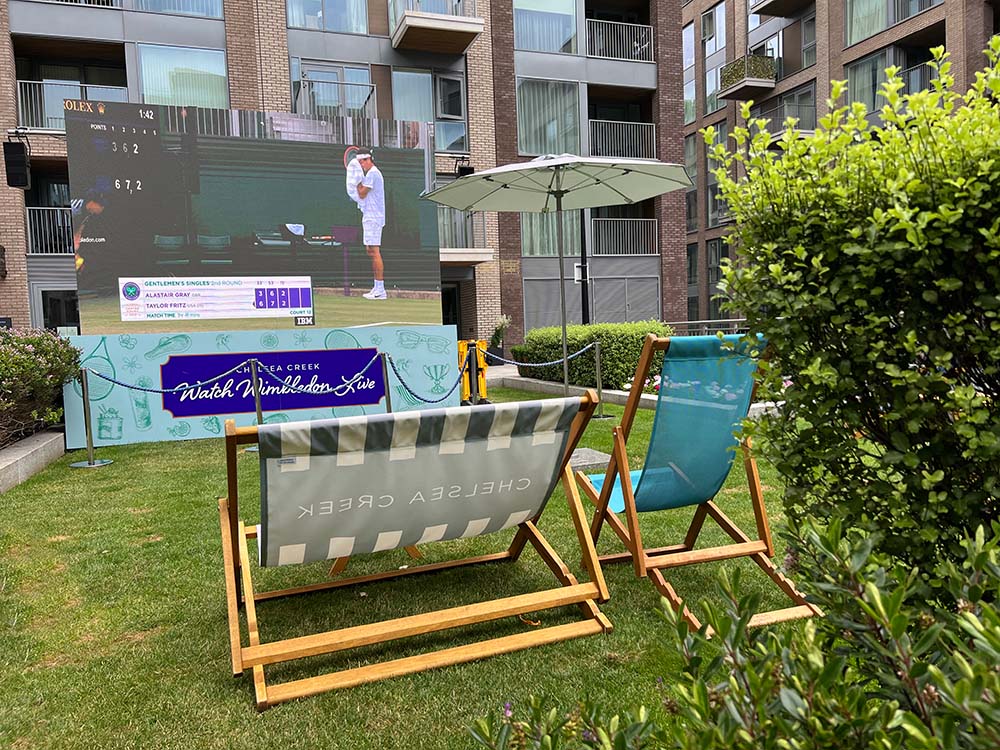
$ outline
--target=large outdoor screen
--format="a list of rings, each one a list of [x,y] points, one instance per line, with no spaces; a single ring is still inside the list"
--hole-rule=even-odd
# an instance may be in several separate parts
[[[418,196],[428,187],[433,165],[426,124],[338,118],[327,120],[302,115],[66,100],[66,128],[82,333],[115,333],[287,328],[301,326],[341,327],[383,322],[441,323],[440,276],[436,207]]]

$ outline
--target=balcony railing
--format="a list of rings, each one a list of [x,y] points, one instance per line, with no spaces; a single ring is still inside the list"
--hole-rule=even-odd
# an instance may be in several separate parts
[[[294,112],[301,114],[308,114],[328,118],[349,117],[376,118],[376,86],[369,84],[346,82],[335,82],[302,80],[297,83]]]
[[[895,20],[897,23],[927,10],[936,5],[941,4],[944,0],[894,0],[894,4]]]
[[[791,103],[783,103],[753,115],[756,117],[770,119],[765,129],[773,135],[779,135],[785,131],[785,121],[790,117],[797,119],[796,130],[801,131],[814,131],[816,127],[816,105],[799,105]]]
[[[814,0],[751,0],[750,4],[752,13],[776,17],[791,17],[796,13],[808,7]]]
[[[775,58],[761,55],[746,55],[722,67],[720,75],[720,90],[718,94],[719,98],[736,99],[745,99],[750,98],[773,89],[777,78],[778,62]]]
[[[56,2],[61,2],[67,4],[72,4],[92,6],[103,7],[122,8],[124,4],[123,0],[56,0]]]
[[[486,215],[481,211],[469,212],[443,206],[438,206],[438,243],[443,249],[452,250],[471,247],[486,248]]]
[[[610,59],[646,62],[653,62],[653,28],[648,25],[591,19],[587,19],[587,56]]]
[[[29,207],[26,210],[27,250],[28,254],[70,254],[74,253],[73,244],[73,232],[71,210],[66,208]]]
[[[391,41],[394,48],[413,49],[433,52],[463,54],[483,30],[485,21],[477,15],[476,0],[389,0],[389,8]]]
[[[657,219],[629,218],[592,218],[593,255],[597,256],[658,255],[657,230]]]
[[[656,132],[654,124],[605,120],[590,120],[590,156],[600,156],[656,159]]]
[[[223,18],[223,0],[54,0],[66,4],[82,5],[96,7],[125,9],[213,18]]]
[[[902,94],[912,94],[932,87],[932,83],[937,77],[937,72],[932,66],[927,63],[922,63],[904,70],[900,73],[903,83]]]
[[[74,82],[32,81],[18,81],[19,125],[28,128],[54,130],[65,130],[64,99],[79,99],[108,102],[127,102],[127,89],[123,87],[88,85]]]

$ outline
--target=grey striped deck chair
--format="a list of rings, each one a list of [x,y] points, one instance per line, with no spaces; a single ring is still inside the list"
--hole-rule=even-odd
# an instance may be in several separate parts
[[[233,675],[252,670],[258,710],[286,700],[590,634],[609,632],[612,626],[596,605],[609,597],[568,461],[596,406],[596,394],[581,397],[463,407],[238,428],[226,421],[228,497],[219,501]],[[257,622],[257,602],[488,562],[515,561],[529,542],[558,579],[556,588],[262,644]],[[272,664],[569,605],[580,608],[582,620],[282,683],[266,683],[263,668]],[[276,591],[254,592],[248,540],[255,540],[260,568],[335,560],[505,531],[513,531],[513,543],[503,552],[416,566]],[[562,480],[589,582],[578,582],[536,526],[554,488]],[[260,444],[261,524],[248,526],[239,519],[236,473],[237,446],[256,442]],[[245,608],[248,644],[242,642],[239,607]]]

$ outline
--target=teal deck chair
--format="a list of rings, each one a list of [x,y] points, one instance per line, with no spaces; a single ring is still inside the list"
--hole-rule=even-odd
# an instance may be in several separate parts
[[[736,437],[753,397],[757,361],[741,336],[656,337],[650,333],[644,344],[621,422],[613,431],[613,450],[605,475],[575,474],[583,492],[597,507],[590,530],[596,544],[603,524],[607,522],[628,549],[626,553],[600,557],[603,563],[632,561],[637,577],[649,577],[655,587],[696,631],[702,626],[660,571],[664,568],[748,556],[795,602],[793,607],[753,615],[750,627],[810,616],[819,613],[771,563],[774,550],[757,469],[748,441]],[[663,369],[651,436],[642,470],[630,470],[625,447],[655,355],[663,351]],[[752,539],[722,512],[714,500],[730,472],[738,447],[742,452],[757,529],[757,539]],[[639,513],[677,509],[693,506],[695,515],[682,544],[651,549],[644,548],[638,520]],[[706,517],[710,515],[734,541],[723,546],[694,549]]]

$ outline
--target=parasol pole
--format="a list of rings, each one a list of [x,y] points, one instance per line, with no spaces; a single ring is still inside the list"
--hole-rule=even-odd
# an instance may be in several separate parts
[[[567,328],[566,295],[565,287],[563,222],[562,211],[562,200],[563,192],[561,188],[562,178],[562,169],[557,166],[555,178],[556,189],[555,194],[557,221],[557,243],[559,263],[559,291],[561,312],[563,373],[564,397],[569,395]]]

